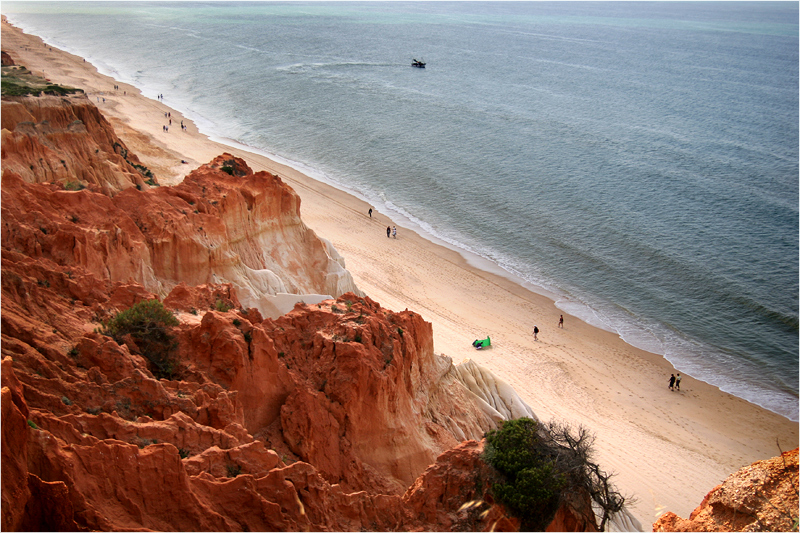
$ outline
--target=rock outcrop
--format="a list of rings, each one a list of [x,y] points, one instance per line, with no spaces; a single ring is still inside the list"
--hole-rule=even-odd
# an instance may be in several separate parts
[[[302,222],[300,215],[300,198],[280,178],[263,171],[254,173],[243,160],[225,154],[191,172],[178,186],[157,188],[146,191],[127,190],[113,197],[114,207],[124,212],[137,229],[149,252],[153,277],[160,286],[143,285],[154,292],[164,294],[181,282],[190,286],[208,283],[232,283],[243,305],[261,309],[265,316],[271,315],[259,305],[265,295],[287,294],[318,294],[336,296],[349,292],[360,294],[339,255]]]
[[[681,518],[671,512],[664,514],[653,526],[653,531],[793,531],[797,529],[798,517],[798,448],[770,459],[756,462],[739,470],[707,494],[701,504],[693,511],[688,519]]]
[[[15,64],[14,60],[13,59],[7,52],[3,51],[1,52],[0,53],[0,61],[3,67],[4,66],[14,66]]]
[[[64,96],[44,96],[2,97],[2,163],[4,170],[13,172],[29,183],[58,183],[74,190],[86,188],[110,195],[137,185],[141,188],[156,184],[155,178],[127,148],[95,105],[83,94]]]
[[[300,306],[280,320],[261,320],[255,310],[203,311],[200,320],[190,320],[178,327],[181,380],[155,380],[142,356],[98,333],[84,332],[69,349],[34,314],[24,325],[15,314],[6,322],[5,305],[16,296],[4,291],[2,343],[3,517],[5,529],[168,529],[172,530],[305,529],[443,529],[437,521],[415,515],[399,495],[440,453],[466,436],[478,438],[489,421],[448,369],[449,362],[432,353],[430,326],[412,312],[390,313],[371,301],[351,294],[316,306]],[[197,295],[181,297],[192,305],[226,293],[225,287],[204,287]],[[64,298],[50,286],[45,301]],[[129,291],[136,298],[151,296],[144,292]]]

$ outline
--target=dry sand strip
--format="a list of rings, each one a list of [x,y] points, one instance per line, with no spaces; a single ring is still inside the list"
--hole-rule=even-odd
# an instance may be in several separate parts
[[[668,510],[685,517],[699,504],[707,492],[740,467],[778,454],[777,438],[784,451],[798,446],[798,424],[685,375],[679,393],[668,390],[667,380],[676,370],[664,358],[626,345],[617,335],[592,327],[567,314],[563,330],[556,327],[560,312],[551,301],[503,277],[471,266],[458,253],[430,242],[410,230],[399,227],[397,239],[386,239],[386,226],[397,224],[378,210],[368,217],[369,204],[260,155],[212,142],[189,120],[160,101],[142,97],[137,89],[102,75],[84,59],[44,45],[41,40],[3,23],[2,46],[19,63],[57,83],[81,87],[109,119],[120,136],[165,185],[177,183],[192,169],[226,150],[245,159],[252,168],[278,174],[302,196],[302,220],[319,235],[332,241],[345,260],[358,286],[372,298],[390,309],[416,311],[433,324],[435,351],[450,356],[456,363],[469,357],[509,382],[542,420],[554,419],[588,427],[596,436],[596,459],[605,469],[616,473],[615,483],[623,493],[636,498],[630,509],[647,531],[659,515]],[[491,335],[494,347],[479,351],[472,349],[471,340]],[[173,127],[164,133],[165,113],[171,113]],[[533,324],[540,327],[539,342],[532,339]],[[189,129],[180,130],[181,120]]]

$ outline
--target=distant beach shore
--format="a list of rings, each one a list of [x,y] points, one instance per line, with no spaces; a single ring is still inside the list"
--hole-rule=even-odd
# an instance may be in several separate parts
[[[48,45],[2,20],[2,48],[20,64],[54,82],[84,89],[127,145],[158,178],[162,185],[178,184],[191,170],[226,151],[244,159],[255,171],[264,170],[277,174],[301,196],[301,219],[321,237],[330,240],[343,257],[359,288],[386,308],[414,310],[433,325],[435,351],[459,362],[469,357],[507,381],[543,420],[555,419],[590,429],[596,436],[596,459],[604,468],[617,474],[614,480],[622,493],[635,499],[629,508],[647,531],[662,512],[671,511],[687,517],[713,487],[741,467],[798,446],[798,424],[684,374],[679,392],[668,389],[669,376],[679,372],[663,357],[634,348],[612,333],[589,325],[555,307],[553,301],[502,276],[477,268],[455,251],[425,239],[378,210],[351,195],[264,156],[237,146],[218,144],[199,132],[193,121],[158,100],[144,98],[137,88],[98,73],[89,62]],[[470,345],[474,339],[492,338],[492,347],[478,351]],[[386,226],[397,227],[397,238],[386,238]],[[533,326],[539,326],[538,340],[533,340]],[[564,328],[558,328],[559,316],[564,314]]]

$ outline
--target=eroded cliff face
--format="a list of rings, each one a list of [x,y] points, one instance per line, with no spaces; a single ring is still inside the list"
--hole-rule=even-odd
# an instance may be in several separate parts
[[[731,475],[722,483],[709,492],[699,506],[693,511],[688,519],[681,518],[671,512],[666,513],[652,526],[654,531],[797,531],[798,511],[798,494],[800,490],[798,483],[798,448],[770,459],[756,462]]]
[[[220,311],[201,308],[210,301],[238,305],[227,286],[182,287],[166,301],[178,301],[198,313],[179,313],[180,364],[175,380],[156,380],[133,343],[121,345],[93,331],[61,341],[65,332],[35,316],[6,322],[5,302],[31,306],[37,299],[20,296],[42,290],[49,301],[71,299],[67,289],[21,280],[27,290],[3,295],[2,365],[3,453],[3,528],[8,530],[29,529],[284,530],[345,530],[446,529],[448,525],[414,511],[416,505],[433,506],[458,517],[459,501],[443,507],[434,493],[410,505],[400,494],[438,455],[465,435],[480,437],[482,410],[467,399],[466,390],[448,372],[446,361],[430,352],[430,325],[411,312],[395,314],[352,294],[315,306],[300,306],[280,320],[262,320],[256,309]],[[154,296],[134,286],[116,287],[120,301],[136,301]],[[462,482],[474,492],[474,478]]]
[[[146,187],[148,182],[155,184],[155,178],[147,175],[147,170],[118,137],[104,117],[84,94],[66,96],[16,97],[2,97],[2,163],[4,170],[12,171],[30,183],[59,183],[74,188],[85,187],[110,195],[134,186]]]
[[[226,154],[194,171],[177,187],[128,188],[112,196],[90,190],[65,190],[62,182],[31,183],[5,165],[17,157],[3,141],[3,216],[2,237],[5,248],[37,260],[44,259],[72,269],[74,276],[88,275],[100,280],[137,282],[147,290],[163,297],[178,284],[233,283],[243,304],[265,310],[261,304],[267,296],[280,293],[338,295],[348,292],[359,293],[342,259],[300,221],[298,196],[278,178],[265,172],[254,173],[242,161]],[[128,175],[119,169],[119,181]]]
[[[395,313],[355,291],[350,277],[325,244],[299,220],[299,198],[278,177],[253,172],[242,161],[225,154],[196,171],[177,187],[135,187],[125,160],[108,157],[83,190],[65,190],[64,185],[77,181],[72,164],[92,166],[90,154],[103,152],[96,131],[81,140],[42,133],[73,116],[82,122],[92,112],[61,109],[56,102],[22,106],[33,118],[4,131],[2,177],[2,526],[4,530],[441,530],[437,517],[418,514],[402,495],[440,453],[495,426],[494,413],[460,382],[450,359],[434,355],[431,325],[410,311]],[[102,333],[103,321],[136,303],[160,297],[181,323],[173,329],[179,343],[174,379],[156,379],[146,355],[131,337],[118,342]],[[266,318],[249,302],[282,290],[340,295],[313,305],[299,304],[285,316]],[[49,152],[50,163],[30,170],[25,161]],[[52,157],[64,158],[64,172],[53,168]],[[29,118],[16,106],[9,113]],[[445,455],[444,466],[460,455]]]
[[[159,530],[442,529],[437,522],[415,515],[400,495],[439,453],[467,438],[477,438],[494,424],[455,377],[450,361],[433,353],[431,326],[413,312],[394,313],[352,293],[312,306],[300,305],[279,320],[264,319],[255,308],[244,309],[231,284],[177,285],[163,302],[178,315],[179,363],[174,380],[157,379],[134,341],[117,342],[99,332],[101,318],[157,296],[134,281],[114,281],[75,264],[59,264],[34,232],[29,239],[3,241],[2,289],[3,529],[155,529]],[[3,219],[8,231],[17,234],[12,217]]]

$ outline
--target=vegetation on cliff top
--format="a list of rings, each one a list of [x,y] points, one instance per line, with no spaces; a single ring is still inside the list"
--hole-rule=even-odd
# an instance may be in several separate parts
[[[521,520],[521,529],[529,531],[543,531],[552,520],[557,510],[569,495],[584,493],[589,495],[595,504],[602,512],[598,529],[602,532],[613,514],[621,510],[626,500],[609,483],[610,475],[602,471],[597,464],[590,460],[593,437],[581,426],[574,435],[569,427],[553,423],[544,425],[528,418],[505,421],[501,428],[487,433],[484,460],[500,473],[506,481],[492,485],[492,494]]]
[[[1,90],[2,96],[23,96],[30,95],[37,96],[41,94],[52,95],[64,95],[76,93],[83,93],[84,91],[80,89],[54,84],[39,76],[34,75],[33,73],[22,66],[2,66]]]

